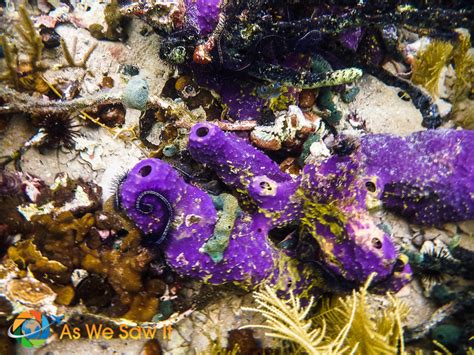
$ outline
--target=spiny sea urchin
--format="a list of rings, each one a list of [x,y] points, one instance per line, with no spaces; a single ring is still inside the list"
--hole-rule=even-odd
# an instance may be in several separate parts
[[[40,117],[36,120],[39,127],[44,129],[46,135],[43,142],[40,144],[40,148],[56,149],[60,147],[64,147],[67,149],[73,149],[75,143],[75,139],[78,135],[78,133],[75,129],[80,125],[75,125],[73,119],[69,114],[57,113],[51,113]]]

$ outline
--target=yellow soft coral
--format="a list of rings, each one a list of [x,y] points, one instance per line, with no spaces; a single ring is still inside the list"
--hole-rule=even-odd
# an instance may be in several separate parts
[[[404,353],[402,322],[408,313],[408,307],[391,295],[387,295],[389,304],[382,312],[377,312],[370,306],[367,289],[373,276],[367,280],[365,286],[358,292],[353,291],[352,296],[342,296],[323,300],[317,315],[312,318],[308,317],[313,305],[313,299],[311,299],[308,306],[302,307],[299,299],[293,295],[286,301],[279,298],[274,289],[267,285],[263,290],[255,293],[256,308],[241,308],[245,311],[259,312],[267,319],[264,325],[247,325],[242,328],[259,328],[269,330],[265,335],[289,341],[293,343],[306,353],[313,354],[342,354],[347,352],[361,354],[373,354]]]
[[[460,31],[459,33],[458,40],[453,52],[453,59],[456,76],[455,89],[455,97],[454,101],[458,101],[468,96],[474,84],[474,53],[470,51],[471,47],[470,33],[466,31]]]
[[[334,337],[352,319],[352,325],[343,343],[352,348],[357,346],[357,353],[371,355],[397,353],[397,348],[400,347],[400,352],[403,353],[403,335],[401,323],[408,313],[408,309],[406,305],[390,295],[387,296],[390,303],[388,307],[381,312],[375,312],[368,303],[367,290],[370,280],[366,284],[356,295],[355,299],[352,297],[338,297],[331,300],[327,299],[322,302],[322,306],[319,313],[315,318],[317,324],[318,322],[328,324],[327,331],[329,337]],[[352,317],[352,310],[355,305],[356,310],[355,315]]]
[[[413,72],[412,79],[413,83],[420,85],[427,89],[432,96],[438,96],[438,88],[440,75],[442,70],[447,64],[451,58],[453,50],[453,46],[451,43],[439,40],[432,40],[429,45],[418,53],[412,68]]]
[[[255,300],[258,304],[258,308],[253,308],[243,307],[243,311],[249,311],[263,314],[266,319],[266,323],[262,325],[248,325],[241,328],[259,328],[269,330],[265,335],[292,342],[299,346],[306,352],[313,355],[320,354],[342,354],[350,349],[342,344],[350,328],[356,309],[353,307],[350,318],[346,325],[341,329],[339,333],[328,342],[326,331],[326,324],[325,319],[321,321],[319,326],[314,327],[312,319],[308,319],[308,315],[313,305],[314,299],[313,297],[305,308],[301,306],[299,298],[291,294],[288,301],[283,300],[278,297],[274,289],[266,284],[262,291],[254,293]]]
[[[453,59],[456,76],[456,79],[454,85],[454,93],[452,114],[453,120],[466,129],[474,129],[474,108],[472,102],[469,97],[473,90],[474,84],[474,53],[471,49],[471,42],[469,33],[466,31],[460,31],[458,41],[454,49],[453,55]]]

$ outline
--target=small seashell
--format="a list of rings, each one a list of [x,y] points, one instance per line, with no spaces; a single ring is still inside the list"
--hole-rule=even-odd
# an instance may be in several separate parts
[[[309,109],[315,104],[317,94],[317,90],[311,89],[304,89],[306,90],[302,90],[299,96],[299,107],[304,110]]]

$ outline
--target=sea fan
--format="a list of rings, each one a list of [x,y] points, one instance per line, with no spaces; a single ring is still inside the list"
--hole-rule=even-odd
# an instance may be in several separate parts
[[[341,354],[348,351],[349,347],[342,345],[350,328],[355,312],[355,292],[353,295],[354,298],[353,307],[347,323],[333,339],[330,343],[326,341],[326,324],[325,320],[321,320],[321,325],[317,327],[313,327],[313,321],[307,318],[314,302],[314,298],[311,299],[306,307],[302,307],[299,298],[291,294],[289,300],[283,300],[278,297],[274,289],[267,285],[265,285],[263,290],[254,293],[254,298],[258,305],[258,308],[243,307],[243,311],[249,311],[263,314],[266,319],[266,323],[262,325],[246,325],[241,328],[261,328],[269,331],[265,334],[268,336],[290,341],[300,346],[303,350],[309,354]],[[352,352],[356,349],[353,347]]]

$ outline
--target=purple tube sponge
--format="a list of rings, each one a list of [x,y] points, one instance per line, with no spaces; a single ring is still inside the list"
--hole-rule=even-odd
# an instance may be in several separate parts
[[[389,235],[377,226],[367,210],[367,205],[374,197],[366,187],[367,179],[360,179],[356,172],[361,169],[358,159],[350,156],[330,159],[318,166],[307,166],[303,178],[294,180],[288,175],[281,172],[276,164],[265,155],[244,141],[231,134],[224,133],[217,127],[207,123],[200,123],[192,128],[188,148],[195,159],[210,166],[221,178],[227,184],[241,192],[245,192],[255,203],[257,210],[254,215],[267,219],[272,229],[300,223],[308,233],[301,235],[302,243],[308,242],[311,246],[298,257],[302,259],[319,261],[330,272],[356,284],[364,282],[372,272],[377,272],[374,282],[383,282],[389,287],[399,288],[409,280],[411,274],[408,269],[403,275],[398,283],[390,281],[397,261],[397,253]],[[308,235],[312,236],[309,241],[305,239]]]
[[[260,117],[260,112],[264,104],[264,100],[255,94],[256,86],[254,83],[243,81],[239,78],[235,77],[234,79],[230,79],[226,78],[223,82],[218,91],[221,96],[222,102],[227,105],[229,111],[228,112],[229,116],[237,120],[251,120]]]
[[[249,195],[258,207],[258,212],[270,219],[273,226],[278,227],[286,225],[299,220],[301,216],[302,208],[298,194],[298,188],[300,183],[299,179],[286,181],[279,183],[265,176],[257,176],[251,180],[248,190]]]
[[[234,283],[246,288],[253,288],[266,280],[272,283],[283,292],[288,292],[289,288],[302,295],[318,294],[320,289],[315,281],[318,275],[312,275],[310,268],[299,265],[295,261],[273,246],[267,238],[271,225],[268,218],[261,214],[250,215],[245,213],[234,214],[237,218],[232,221],[228,241],[222,251],[222,258],[214,258],[205,250],[210,241],[220,237],[222,224],[211,197],[200,189],[186,183],[172,167],[158,159],[146,159],[137,164],[127,175],[119,187],[119,205],[149,240],[159,243],[167,262],[178,274],[198,279],[213,284]]]
[[[362,137],[359,154],[366,176],[376,178],[379,182],[372,194],[381,200],[385,208],[393,211],[405,217],[415,223],[427,225],[439,225],[443,223],[474,219],[474,131],[462,130],[430,130],[415,133],[407,137],[397,137],[389,135],[370,135]]]
[[[375,283],[383,281],[391,277],[397,258],[396,249],[389,235],[377,226],[365,207],[366,191],[365,187],[358,178],[358,164],[352,156],[332,157],[319,165],[309,165],[305,167],[301,186],[305,195],[304,199],[303,216],[301,220],[302,230],[301,236],[309,247],[301,253],[303,259],[321,260],[325,268],[334,274],[342,277],[348,281],[357,283],[364,282],[372,272],[378,273],[374,279]]]
[[[188,148],[193,158],[198,161],[207,165],[217,173],[224,183],[238,191],[245,191],[253,178],[257,176],[266,176],[276,182],[291,181],[291,176],[281,171],[278,165],[262,152],[235,135],[231,133],[226,133],[216,126],[209,123],[204,122],[194,125],[190,132]]]
[[[204,36],[209,34],[213,31],[217,24],[219,19],[221,0],[185,0],[186,12],[186,22],[188,26],[191,26],[197,29],[199,34]]]
[[[299,219],[301,208],[296,194],[299,184],[299,180],[293,180],[290,175],[281,171],[278,165],[266,155],[245,141],[230,133],[225,133],[216,126],[208,123],[199,123],[192,128],[189,140],[189,150],[194,159],[211,167],[224,182],[241,193],[248,194],[253,200],[258,208],[258,212],[270,219],[273,226],[283,225]]]
[[[406,217],[415,223],[435,225],[447,222],[474,219],[474,131],[439,130],[419,132],[405,138],[388,135],[369,135],[362,137],[357,148],[349,155],[336,155],[317,165],[309,165],[305,167],[301,185],[305,198],[302,221],[303,229],[303,241],[309,247],[302,251],[302,259],[322,260],[325,268],[349,281],[360,282],[372,272],[377,272],[375,279],[379,290],[397,290],[410,280],[411,270],[404,255],[397,255],[389,235],[376,225],[370,215],[369,210],[383,206]]]
[[[181,233],[195,233],[196,239],[211,235],[217,219],[217,215],[211,198],[201,190],[185,183],[180,174],[167,164],[157,159],[145,159],[138,163],[127,175],[120,186],[120,206],[147,238],[168,241],[168,235],[172,230],[176,233],[176,226],[172,227],[171,222],[182,221]]]
[[[199,251],[213,234],[218,217],[211,197],[200,189],[186,183],[183,179],[171,166],[157,159],[146,159],[137,164],[129,173],[120,186],[120,204],[124,211],[145,235],[153,240],[163,239],[161,246],[168,263],[179,274],[206,280],[211,283],[222,283],[232,281],[242,281],[248,274],[249,282],[257,282],[263,280],[273,265],[273,251],[268,245],[266,250],[259,249],[258,253],[262,252],[263,257],[249,259],[249,264],[242,263],[242,253],[251,253],[256,247],[255,243],[260,241],[259,236],[265,237],[268,227],[266,221],[255,219],[250,224],[243,221],[249,220],[249,216],[243,216],[236,221],[230,243],[224,253],[224,259],[219,263],[215,263],[210,256]],[[231,240],[237,236],[246,242],[245,245],[236,245]],[[259,271],[252,275],[248,272],[254,268]],[[166,204],[171,205],[172,214]],[[171,225],[167,232],[166,225]],[[157,198],[158,194],[164,198]]]
[[[346,30],[340,33],[339,36],[339,40],[343,46],[351,50],[352,52],[356,52],[363,35],[365,31],[360,27],[356,27],[358,28]]]
[[[192,128],[189,141],[189,149],[193,157],[213,169],[228,186],[253,201],[253,214],[242,211],[236,198],[230,194],[223,194],[213,198],[198,188],[186,183],[172,167],[158,160],[148,159],[137,164],[122,182],[119,192],[119,204],[149,240],[159,243],[170,266],[178,273],[216,284],[232,282],[249,289],[263,282],[269,282],[282,292],[291,290],[304,297],[320,292],[328,278],[356,288],[375,271],[374,288],[379,291],[397,291],[410,280],[411,270],[405,255],[399,255],[388,233],[374,221],[370,213],[372,209],[383,205],[421,223],[429,224],[474,218],[473,194],[473,131],[426,131],[404,138],[382,135],[372,135],[361,138],[349,153],[347,149],[318,164],[306,166],[301,177],[296,179],[281,171],[276,163],[245,141],[208,123],[199,123]],[[275,237],[278,247],[272,243]]]

